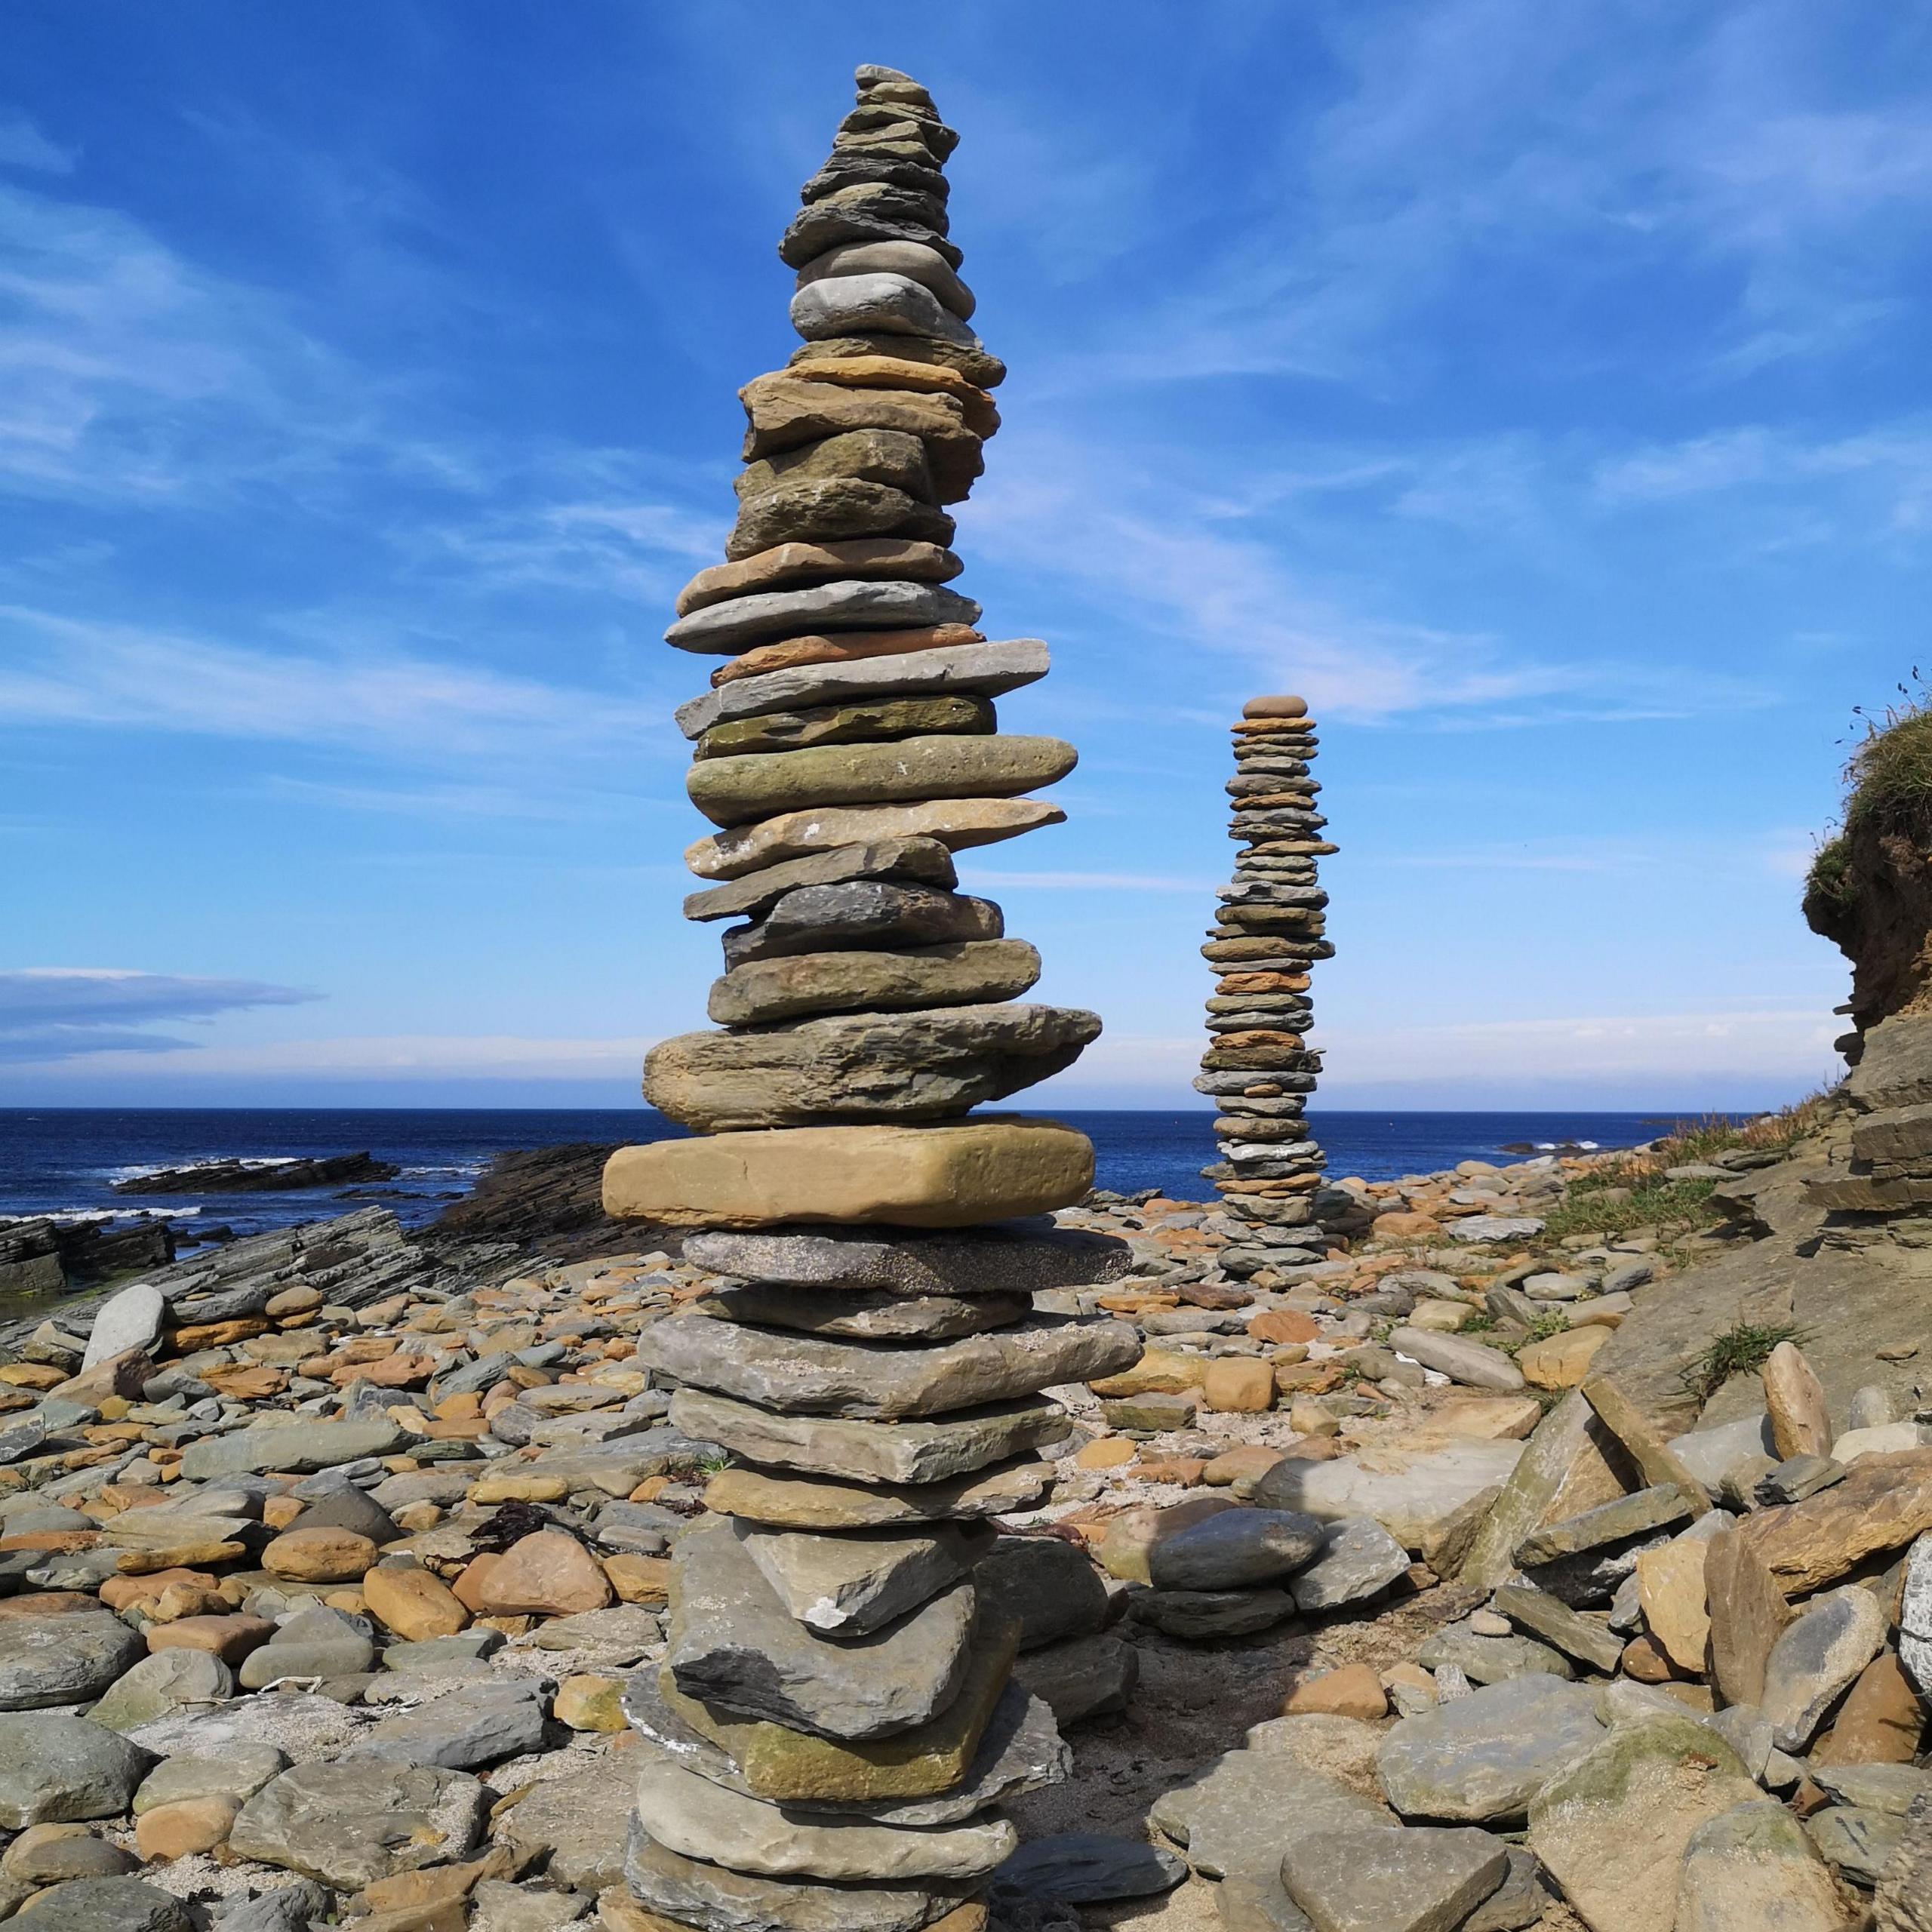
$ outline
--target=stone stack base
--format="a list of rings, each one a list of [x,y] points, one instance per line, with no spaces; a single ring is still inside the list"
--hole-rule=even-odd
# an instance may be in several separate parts
[[[676,1389],[673,1423],[733,1456],[706,1492],[709,1511],[673,1545],[669,1648],[660,1669],[634,1681],[626,1707],[640,1739],[638,1814],[626,1869],[635,1897],[666,1921],[715,1932],[783,1926],[885,1932],[978,1922],[970,1900],[1016,1845],[999,1801],[1064,1777],[1070,1762],[1048,1707],[1011,1680],[1020,1628],[974,1573],[995,1536],[991,1518],[1038,1503],[1052,1480],[1042,1454],[1068,1435],[1069,1418],[1043,1390],[1119,1371],[1140,1352],[1126,1324],[1039,1316],[1033,1295],[1116,1278],[1130,1261],[1125,1244],[1036,1220],[949,1232],[790,1224],[689,1235],[686,1257],[731,1284],[641,1336],[638,1361]]]

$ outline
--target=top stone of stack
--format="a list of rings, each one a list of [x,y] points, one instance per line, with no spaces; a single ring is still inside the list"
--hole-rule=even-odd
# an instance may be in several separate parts
[[[796,275],[789,318],[803,342],[783,369],[756,377],[740,392],[748,422],[726,561],[700,572],[679,595],[668,643],[722,661],[676,718],[694,747],[687,792],[716,829],[687,851],[691,870],[714,884],[686,901],[687,917],[746,920],[723,934],[725,969],[708,1002],[722,1029],[664,1040],[648,1057],[644,1091],[655,1106],[707,1140],[622,1150],[606,1174],[611,1211],[697,1226],[759,1226],[789,1219],[950,1226],[1067,1204],[1090,1184],[1091,1151],[1083,1137],[1051,1124],[960,1117],[1062,1070],[1099,1032],[1093,1014],[1020,1001],[1041,970],[1037,951],[1006,933],[998,906],[959,893],[952,854],[1060,820],[1063,813],[1029,794],[1066,775],[1077,756],[1061,740],[1000,732],[993,700],[1045,675],[1048,654],[1038,641],[989,641],[978,604],[952,586],[963,568],[947,507],[966,497],[1000,420],[989,391],[1005,374],[971,328],[975,303],[949,231],[944,162],[958,143],[923,87],[894,70],[866,66],[826,164],[808,182],[778,252]]]

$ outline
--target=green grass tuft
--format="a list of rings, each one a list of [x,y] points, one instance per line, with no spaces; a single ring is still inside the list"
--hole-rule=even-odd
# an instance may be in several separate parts
[[[1665,1182],[1654,1168],[1641,1162],[1611,1162],[1572,1182],[1563,1204],[1547,1216],[1542,1239],[1555,1244],[1572,1235],[1584,1234],[1611,1237],[1638,1229],[1689,1227],[1706,1217],[1706,1202],[1714,1183],[1709,1181]]]
[[[1808,1333],[1794,1323],[1785,1322],[1759,1323],[1742,1321],[1720,1337],[1685,1370],[1682,1378],[1686,1387],[1701,1399],[1707,1399],[1733,1375],[1759,1371],[1777,1346],[1787,1341],[1801,1345]]]

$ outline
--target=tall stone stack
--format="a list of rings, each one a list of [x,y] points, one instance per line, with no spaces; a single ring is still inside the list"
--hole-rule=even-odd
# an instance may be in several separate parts
[[[1041,964],[990,902],[958,893],[952,854],[1063,817],[1025,793],[1073,768],[1069,745],[998,731],[993,699],[1045,674],[1044,645],[986,640],[977,605],[948,586],[961,569],[945,506],[964,497],[998,419],[988,392],[1004,371],[977,340],[947,223],[943,163],[957,142],[922,87],[891,69],[870,67],[780,251],[798,276],[790,315],[805,346],[740,392],[749,422],[728,561],[701,572],[679,598],[671,644],[724,660],[678,719],[696,746],[688,793],[718,829],[686,854],[706,886],[685,902],[692,919],[731,919],[709,1010],[721,1029],[665,1041],[647,1059],[645,1095],[694,1137],[620,1151],[605,1175],[609,1211],[688,1229],[686,1257],[728,1278],[721,1290],[640,1338],[639,1362],[675,1384],[672,1421],[732,1459],[707,1490],[709,1512],[675,1544],[669,1649],[628,1696],[642,1768],[627,1875],[648,1917],[715,1932],[793,1927],[831,1932],[971,1932],[983,1916],[971,1897],[1014,1843],[997,1801],[1064,1775],[1067,1757],[1047,1708],[1009,1680],[1018,1626],[973,1574],[997,1515],[1038,1502],[1051,1479],[1040,1452],[1070,1431],[1048,1388],[1118,1371],[1140,1353],[1126,1325],[1041,1317],[1032,1297],[1124,1273],[1124,1244],[1056,1229],[1047,1215],[1089,1189],[1091,1146],[1060,1124],[971,1114],[1068,1066],[1100,1029],[1093,1014],[1021,1002]]]
[[[1306,1044],[1312,1018],[1309,973],[1313,963],[1334,953],[1324,936],[1326,896],[1318,881],[1318,860],[1337,849],[1324,839],[1312,764],[1318,747],[1314,724],[1301,697],[1281,694],[1251,699],[1232,731],[1235,771],[1226,786],[1233,802],[1229,835],[1242,846],[1203,953],[1218,975],[1206,1023],[1212,1038],[1194,1086],[1216,1099],[1221,1161],[1203,1172],[1215,1183],[1238,1240],[1220,1257],[1225,1271],[1240,1277],[1320,1260],[1329,1244],[1316,1214],[1324,1158],[1305,1121],[1306,1098],[1315,1088],[1321,1057]]]

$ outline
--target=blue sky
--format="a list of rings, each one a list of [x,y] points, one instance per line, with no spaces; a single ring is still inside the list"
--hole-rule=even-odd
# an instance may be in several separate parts
[[[1186,1104],[1207,973],[1195,950],[1227,864],[1225,724],[1257,690],[1303,690],[1321,716],[1336,958],[1316,980],[1333,1105],[1749,1106],[1792,1097],[1829,1074],[1844,963],[1801,922],[1798,881],[1854,729],[1926,653],[1932,429],[1924,303],[1932,254],[1932,15],[1892,5],[1339,0],[894,5],[336,0],[327,8],[15,0],[0,132],[0,1103],[623,1103],[648,1040],[700,1023],[716,933],[681,922],[685,748],[668,717],[703,669],[658,641],[676,587],[720,552],[742,420],[734,390],[792,346],[775,242],[868,60],[915,73],[961,131],[952,208],[985,340],[1011,364],[998,436],[958,540],[992,635],[1048,638],[1054,675],[1001,704],[1004,723],[1077,742],[1067,825],[970,857],[964,872],[1048,958],[1041,996],[1098,1008],[1107,1036],[1042,1097],[1066,1105]]]

